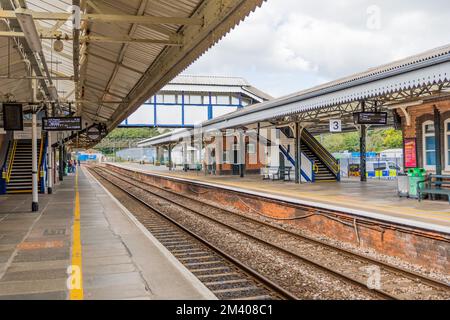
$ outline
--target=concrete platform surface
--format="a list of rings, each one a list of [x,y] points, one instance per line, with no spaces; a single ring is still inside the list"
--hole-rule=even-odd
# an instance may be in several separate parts
[[[80,233],[82,289],[84,299],[215,299],[214,295],[180,263],[107,191],[84,169],[79,169],[78,178],[69,175],[60,185],[56,186],[52,195],[39,195],[40,212],[31,213],[31,195],[12,195],[0,196],[0,299],[69,299],[73,296],[68,288],[68,267],[73,264],[76,245],[74,212],[77,190],[79,194]]]
[[[414,199],[400,198],[397,194],[397,181],[372,179],[365,183],[355,179],[345,179],[339,182],[305,183],[298,185],[292,182],[262,180],[261,175],[248,175],[243,178],[236,176],[222,176],[206,175],[202,172],[189,171],[185,172],[181,170],[169,171],[167,167],[162,166],[144,165],[133,163],[114,163],[117,165],[142,171],[165,175],[177,178],[181,178],[228,188],[240,189],[273,198],[296,202],[309,203],[327,208],[338,208],[346,212],[365,215],[382,220],[393,221],[432,230],[450,233],[450,204],[446,201],[432,201],[426,200],[419,202]]]

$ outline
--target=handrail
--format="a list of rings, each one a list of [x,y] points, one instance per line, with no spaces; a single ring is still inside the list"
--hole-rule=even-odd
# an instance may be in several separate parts
[[[334,157],[311,135],[308,131],[304,129],[303,131],[304,135],[301,136],[305,139],[305,140],[310,148],[320,156],[321,156],[321,160],[327,165],[332,172],[336,175],[338,174],[340,170],[339,165]]]
[[[281,144],[279,144],[279,148],[286,157],[291,164],[295,167],[295,161],[284,146]],[[300,168],[300,172],[303,177],[308,181],[310,180],[313,181],[313,176],[311,180],[303,170],[304,169]],[[306,154],[301,153],[304,157],[310,161],[312,167],[314,164],[314,162],[305,155]]]
[[[9,140],[8,143],[7,149],[4,161],[2,165],[2,172],[6,167],[6,165],[8,161],[8,159],[10,155],[10,151],[11,145],[12,140]]]
[[[9,183],[11,177],[13,164],[15,156],[17,145],[17,140],[14,140],[12,151],[10,155],[9,161],[8,164],[8,172],[6,178],[6,182]]]

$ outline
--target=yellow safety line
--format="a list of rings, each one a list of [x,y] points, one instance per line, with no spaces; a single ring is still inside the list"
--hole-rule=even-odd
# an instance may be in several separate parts
[[[82,249],[80,235],[80,207],[78,185],[78,171],[77,169],[75,179],[75,197],[74,216],[73,233],[72,256],[72,276],[80,277],[75,281],[79,286],[70,288],[70,300],[83,300],[84,296],[83,288],[82,273]]]

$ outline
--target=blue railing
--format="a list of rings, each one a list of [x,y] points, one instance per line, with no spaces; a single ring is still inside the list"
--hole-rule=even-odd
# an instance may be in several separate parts
[[[0,185],[0,194],[6,194],[7,184],[6,180],[7,172],[7,167],[6,167],[10,152],[11,152],[11,144],[12,140],[9,140],[8,143],[7,151],[6,152],[4,161],[1,168]]]
[[[294,167],[295,167],[296,163],[295,160],[286,149],[285,147],[280,144],[279,146],[280,150],[283,154]],[[308,182],[314,182],[315,180],[314,174],[314,170],[312,170],[312,174],[311,177],[307,177],[309,176],[304,172],[304,170],[300,168],[300,171],[303,178]],[[311,165],[313,165],[313,163],[310,159],[305,156],[307,155],[302,155],[306,158],[311,162]]]
[[[48,138],[46,135],[43,139],[43,143],[41,139],[41,144],[44,143],[44,145],[41,151],[42,152],[41,161],[39,168],[39,187],[40,193],[45,193],[45,179],[47,172],[47,156]]]

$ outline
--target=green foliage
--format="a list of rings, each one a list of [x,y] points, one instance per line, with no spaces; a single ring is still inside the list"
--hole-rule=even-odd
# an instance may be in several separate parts
[[[116,128],[108,134],[107,138],[110,139],[117,139],[117,140],[121,139],[125,140],[132,139],[139,139],[137,138],[143,139],[150,138],[156,136],[160,134],[157,128]]]
[[[367,134],[367,151],[379,152],[386,149],[401,148],[403,143],[402,132],[393,128],[387,129],[379,129],[369,130]],[[359,132],[351,132],[349,133],[331,134],[327,134],[317,137],[329,152],[340,152],[344,151],[355,152],[359,151]]]
[[[107,135],[94,149],[99,151],[106,155],[113,155],[117,150],[136,147],[136,143],[142,140],[154,137],[169,131],[168,129],[160,130],[156,128],[116,128]]]

